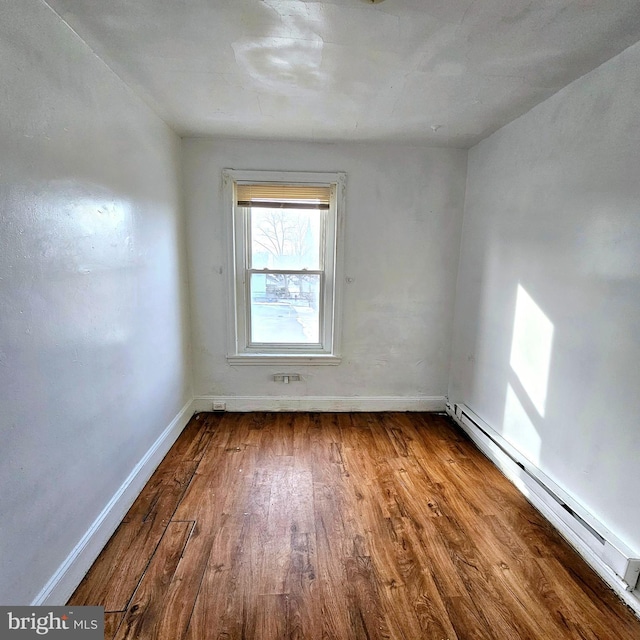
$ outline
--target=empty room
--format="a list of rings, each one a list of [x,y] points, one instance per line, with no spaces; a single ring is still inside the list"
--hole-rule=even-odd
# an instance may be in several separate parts
[[[4,0],[0,1],[0,636],[41,637],[35,621],[100,608],[98,633],[108,639],[388,639],[397,640],[640,639],[640,2],[627,0]]]

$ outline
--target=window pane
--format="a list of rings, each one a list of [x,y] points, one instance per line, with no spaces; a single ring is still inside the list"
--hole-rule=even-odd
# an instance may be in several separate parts
[[[276,274],[251,274],[251,343],[319,344],[320,325],[319,304],[320,275]]]
[[[320,270],[320,230],[322,213],[318,210],[276,209],[252,207],[250,211],[251,223],[251,237],[252,241],[250,261],[251,268],[256,269],[268,268],[273,269],[299,269]]]

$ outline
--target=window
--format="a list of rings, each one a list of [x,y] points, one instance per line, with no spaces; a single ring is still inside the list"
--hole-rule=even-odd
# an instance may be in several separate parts
[[[230,326],[233,334],[230,338],[228,360],[233,364],[311,363],[322,364],[339,364],[340,293],[341,289],[340,258],[342,217],[346,176],[342,173],[309,173],[224,170],[223,177],[230,222],[230,263],[234,266],[230,281]]]

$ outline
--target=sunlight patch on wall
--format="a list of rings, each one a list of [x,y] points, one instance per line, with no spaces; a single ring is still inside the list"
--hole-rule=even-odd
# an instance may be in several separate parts
[[[554,328],[551,322],[523,287],[518,285],[513,335],[510,357],[510,365],[540,416],[544,416],[547,397],[547,391],[553,341]]]
[[[516,393],[511,385],[507,385],[502,434],[506,440],[518,448],[519,451],[531,462],[536,465],[540,462],[541,440],[537,430],[519,399]]]

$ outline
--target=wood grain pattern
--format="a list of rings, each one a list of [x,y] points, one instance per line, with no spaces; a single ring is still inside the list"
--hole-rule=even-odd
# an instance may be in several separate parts
[[[446,417],[432,414],[387,413],[329,414],[302,413],[202,414],[192,420],[143,491],[68,604],[106,605],[105,638],[119,640],[275,640],[292,639],[323,640],[546,640],[639,640],[640,623],[523,497]]]
[[[124,611],[122,612],[105,612],[104,631],[104,636],[105,640],[113,640],[118,629],[124,617],[125,613]]]
[[[193,528],[194,523],[186,522],[170,522],[167,527],[158,546],[157,550],[132,598],[129,606],[115,636],[115,640],[130,640],[146,637],[157,637],[162,628],[162,623],[167,620],[164,615],[167,611],[165,599],[178,563]]]

